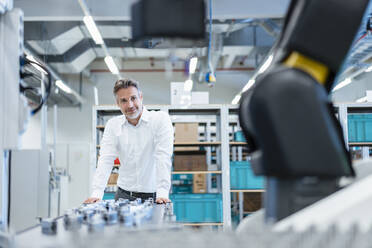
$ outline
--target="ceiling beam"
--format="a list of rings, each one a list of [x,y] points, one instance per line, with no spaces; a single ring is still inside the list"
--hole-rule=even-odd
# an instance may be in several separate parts
[[[222,19],[220,20],[231,19],[258,18],[283,18],[290,0],[232,0],[228,1],[218,0],[214,0],[212,7],[213,19]],[[32,0],[18,0],[13,2],[15,7],[20,8],[24,11],[26,21],[81,21],[84,14],[79,5],[77,0]],[[116,0],[91,0],[86,3],[92,15],[96,21],[105,20],[115,20],[126,21],[130,20],[130,13],[131,5],[138,0],[124,0],[120,1]]]

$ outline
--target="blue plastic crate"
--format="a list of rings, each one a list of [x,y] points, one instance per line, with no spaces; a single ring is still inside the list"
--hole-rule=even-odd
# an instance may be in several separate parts
[[[170,198],[173,203],[174,213],[178,222],[188,222],[192,223],[211,222],[222,222],[222,194],[171,194]]]
[[[179,186],[172,186],[172,193],[192,193],[192,185],[181,185]]]
[[[103,196],[102,200],[110,200],[115,199],[115,192],[105,192]]]
[[[238,131],[234,133],[234,140],[238,142],[246,142],[245,136],[244,135],[242,131]]]
[[[230,185],[231,189],[263,189],[264,185],[264,178],[260,176],[255,176],[252,170],[250,163],[247,161],[230,161]]]
[[[351,142],[372,142],[372,114],[349,114],[348,117],[348,141]]]
[[[172,176],[172,180],[193,180],[193,175],[191,174],[173,174]]]

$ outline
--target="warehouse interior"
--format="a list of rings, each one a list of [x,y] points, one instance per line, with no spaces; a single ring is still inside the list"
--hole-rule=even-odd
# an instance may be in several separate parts
[[[105,245],[160,246],[166,244],[181,247],[193,245],[244,247],[368,247],[371,241],[372,217],[369,210],[372,203],[372,164],[370,157],[372,143],[372,42],[372,4],[367,0],[346,1],[302,0],[231,0],[127,0],[123,1],[73,0],[0,0],[0,109],[3,114],[0,120],[0,247],[101,247]],[[117,101],[114,85],[118,79],[132,79],[138,82],[145,108],[152,113],[165,112],[172,125],[172,142],[169,195],[169,203],[159,204],[156,199],[140,200],[114,199],[128,162],[121,154],[112,161],[102,199],[93,203],[85,203],[92,195],[99,162],[105,151],[105,138],[111,120],[126,116]]]

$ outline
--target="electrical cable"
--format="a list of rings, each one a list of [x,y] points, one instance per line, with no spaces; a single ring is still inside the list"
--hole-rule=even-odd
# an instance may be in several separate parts
[[[39,63],[38,62],[27,59],[28,58],[23,58],[20,60],[22,61],[21,63],[22,65],[27,64],[33,64],[38,66],[44,70],[47,74],[48,79],[48,83],[46,86],[46,92],[44,98],[41,98],[40,104],[34,109],[31,112],[32,115],[35,115],[42,107],[47,101],[49,97],[51,89],[52,81],[51,73],[50,72],[46,67]],[[31,87],[25,87],[21,86],[21,91],[26,88],[26,90],[29,89],[33,88]],[[45,84],[44,80],[43,83]],[[26,76],[28,76],[27,74]],[[22,60],[23,59],[23,62]]]
[[[210,56],[212,43],[212,0],[209,0],[209,36],[208,53],[208,65],[210,70],[212,70],[211,67],[212,67],[211,64],[211,60]]]
[[[21,93],[23,93],[28,90],[35,91],[38,89],[34,87],[25,87],[21,85],[20,84],[20,89]]]

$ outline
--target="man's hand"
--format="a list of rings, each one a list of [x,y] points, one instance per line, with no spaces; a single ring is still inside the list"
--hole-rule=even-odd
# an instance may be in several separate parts
[[[100,201],[100,199],[99,198],[91,197],[87,199],[82,203],[87,204],[89,204],[94,203]]]
[[[166,198],[156,198],[156,203],[159,204],[164,204],[168,202],[172,202],[168,199]]]

